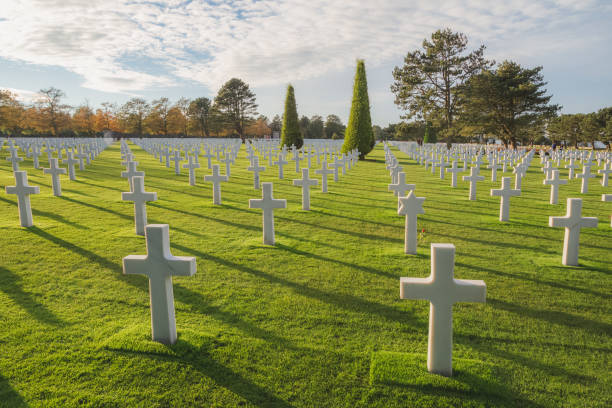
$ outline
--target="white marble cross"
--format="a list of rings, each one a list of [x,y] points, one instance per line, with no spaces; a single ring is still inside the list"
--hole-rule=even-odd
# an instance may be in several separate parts
[[[75,164],[79,161],[75,159],[74,159],[72,154],[73,153],[68,151],[66,154],[68,157],[61,162],[68,165],[68,169],[69,179],[75,181],[73,180],[76,180],[75,168]]]
[[[225,176],[229,179],[230,176],[231,178],[231,165],[234,161],[234,160],[229,153],[226,153],[224,158],[220,160],[219,161],[225,164]]]
[[[447,161],[443,158],[440,160],[439,167],[439,176],[442,181],[445,177],[445,170],[448,166],[448,165]]]
[[[83,153],[82,148],[83,147],[79,147],[78,153],[75,156],[76,159],[78,159],[79,165],[79,170],[82,171],[83,171],[85,167],[84,160],[89,157],[88,156],[86,153]]]
[[[602,178],[601,185],[604,187],[608,187],[608,182],[609,176],[612,172],[612,162],[608,161],[603,169],[598,170],[598,174],[602,174]]]
[[[138,162],[134,161],[128,161],[127,164],[127,171],[122,172],[121,175],[122,178],[127,178],[129,185],[130,192],[131,191],[133,191],[133,183],[132,179],[135,177],[142,177],[146,174],[142,171],[138,171],[137,168]]]
[[[431,275],[427,278],[400,278],[400,299],[417,299],[428,300],[430,304],[428,351],[427,367],[429,372],[446,376],[452,376],[453,317],[452,308],[453,304],[459,302],[486,302],[486,283],[481,280],[464,280],[454,279],[454,263],[455,247],[451,244],[431,244]]]
[[[478,170],[480,170],[480,166],[485,163],[480,155],[478,155],[474,161],[473,163]]]
[[[589,164],[585,163],[583,166],[582,173],[577,174],[575,178],[580,178],[582,179],[581,186],[581,193],[583,194],[587,194],[588,192],[588,180],[597,176],[595,174],[591,174],[591,164]]]
[[[67,170],[58,166],[58,158],[51,158],[49,163],[51,168],[44,168],[43,171],[44,174],[50,174],[52,179],[52,188],[54,196],[58,197],[62,195],[61,190],[60,174],[66,174]]]
[[[252,171],[253,172],[254,184],[254,189],[259,189],[260,187],[260,172],[261,172],[265,171],[265,167],[261,166],[259,166],[259,159],[256,155],[252,159],[252,164],[247,169],[248,171]]]
[[[299,150],[294,150],[295,169],[296,173],[299,173],[300,169],[300,162],[301,158],[300,157]]]
[[[262,184],[262,199],[249,199],[249,208],[257,208],[263,210],[263,243],[266,245],[275,245],[274,220],[274,209],[283,209],[287,207],[287,201],[284,199],[273,199],[273,184],[270,182],[266,182]]]
[[[213,175],[205,175],[204,178],[205,182],[213,182],[213,204],[217,205],[221,205],[221,191],[220,182],[227,182],[229,178],[227,175],[219,175],[219,165],[216,164],[212,166]]]
[[[551,175],[552,170],[554,169],[551,161],[546,161],[546,162],[545,166],[541,169],[542,171],[545,175],[545,179],[549,179]]]
[[[391,167],[390,172],[392,183],[396,183],[397,181],[398,175],[403,169],[403,167],[399,165],[399,163],[398,162],[395,166]]]
[[[31,154],[33,161],[33,166],[35,169],[39,169],[39,156],[41,155],[40,148],[41,147],[35,146],[33,147],[32,148]]]
[[[570,160],[569,164],[565,166],[565,168],[569,169],[568,179],[571,180],[574,178],[575,178],[575,170],[579,168],[580,166],[576,164],[575,165],[575,161],[574,157],[571,157]]]
[[[123,274],[142,274],[149,278],[150,305],[151,309],[152,336],[153,341],[171,345],[175,343],[177,339],[172,280],[172,276],[193,276],[196,272],[196,261],[194,257],[175,257],[170,252],[169,229],[167,224],[152,224],[146,226],[146,235],[147,255],[130,255],[123,258]]]
[[[212,168],[211,160],[213,156],[210,151],[210,149],[206,149],[206,154],[202,155],[207,159],[207,168],[210,169]]]
[[[174,150],[174,155],[170,160],[174,161],[175,170],[175,174],[178,175],[180,175],[180,163],[182,160],[182,158],[180,150],[176,149],[178,150]]]
[[[490,163],[489,163],[488,167],[491,171],[491,181],[494,182],[497,180],[497,170],[501,168],[500,167],[494,157]]]
[[[543,185],[551,185],[550,198],[549,204],[558,204],[558,197],[559,185],[568,184],[568,180],[560,179],[559,174],[559,170],[555,169],[556,170],[552,170],[552,174],[551,177],[543,181]]]
[[[188,163],[187,163],[182,166],[184,169],[188,169],[189,173],[189,183],[191,186],[195,186],[196,182],[195,169],[200,168],[200,164],[195,161],[193,155],[189,155],[188,158]]]
[[[463,181],[468,181],[470,182],[469,193],[469,200],[476,200],[476,184],[478,181],[482,181],[486,178],[485,177],[479,175],[479,167],[472,167],[471,169],[470,176],[463,176]]]
[[[17,195],[20,222],[22,227],[31,227],[33,224],[32,213],[30,199],[30,194],[39,194],[39,186],[32,186],[28,185],[27,174],[25,171],[15,171],[14,174],[16,185],[14,186],[6,186],[5,190],[7,194],[13,194]]]
[[[446,172],[448,172],[452,174],[451,181],[451,187],[457,187],[457,174],[464,171],[463,170],[463,169],[457,167],[457,161],[453,159],[452,165],[450,168],[446,169]]]
[[[515,189],[521,189],[522,179],[525,176],[526,172],[526,165],[522,163],[515,167],[513,171],[515,175]]]
[[[284,179],[283,166],[289,163],[288,162],[285,158],[284,153],[280,152],[279,152],[278,156],[278,160],[272,164],[279,166],[279,179]]]
[[[602,201],[605,202],[612,202],[612,194],[602,194]],[[612,215],[611,218],[611,228],[612,226]]]
[[[25,159],[23,158],[18,156],[17,152],[17,148],[13,147],[9,150],[11,150],[11,156],[6,159],[6,160],[11,162],[12,164],[12,168],[13,172],[19,171],[19,162],[23,161]]]
[[[578,198],[567,198],[567,212],[565,216],[553,217],[549,217],[549,227],[565,227],[565,233],[562,261],[563,265],[578,266],[579,241],[581,228],[596,228],[599,223],[596,217],[581,217],[582,205],[582,199]]]
[[[407,194],[409,195],[399,197],[399,204],[398,215],[405,215],[405,254],[417,254],[417,214],[424,214],[423,204],[425,200],[425,197],[417,197],[412,190]]]
[[[309,178],[309,168],[302,168],[302,179],[293,179],[293,185],[302,187],[302,210],[310,210],[310,187],[318,185],[318,180]]]
[[[500,206],[499,221],[505,222],[509,220],[510,197],[515,196],[520,196],[521,190],[516,189],[512,189],[511,184],[511,177],[502,177],[502,185],[500,189],[490,189],[491,196],[497,196],[501,197]]]
[[[397,183],[393,183],[388,185],[388,190],[393,191],[395,196],[399,197],[403,197],[407,196],[406,191],[410,191],[415,189],[415,184],[406,184],[405,180],[405,176],[406,176],[405,172],[399,172],[397,179]]]
[[[328,175],[332,174],[335,172],[334,171],[328,168],[327,165],[327,161],[325,158],[322,163],[321,168],[315,171],[316,174],[321,175],[321,179],[322,193],[327,193],[328,191],[328,186],[327,179]]]
[[[334,182],[338,182],[339,178],[339,168],[343,166],[342,161],[341,162],[337,156],[334,158],[334,162],[332,165],[334,177],[333,178]]]
[[[122,192],[121,195],[124,201],[134,201],[134,208],[135,230],[137,235],[145,235],[145,227],[147,224],[146,201],[157,201],[157,194],[154,192],[145,192],[144,183],[144,176],[136,176],[131,178],[132,184],[131,192]]]

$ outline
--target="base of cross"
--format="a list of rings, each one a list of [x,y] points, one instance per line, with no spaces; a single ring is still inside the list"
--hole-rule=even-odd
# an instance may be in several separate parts
[[[490,363],[479,360],[457,358],[453,358],[453,377],[446,377],[428,372],[426,367],[427,353],[409,353],[382,351],[372,352],[370,367],[370,385],[402,386],[417,389],[427,389],[434,390],[440,394],[436,398],[446,395],[466,392],[484,395],[488,394],[503,395],[507,392],[503,386],[503,375],[501,369]]]
[[[103,349],[123,353],[131,353],[174,356],[187,355],[194,351],[201,351],[214,343],[214,334],[208,335],[199,331],[194,331],[187,329],[178,329],[178,341],[172,345],[163,344],[152,340],[151,335],[151,328],[150,324],[138,324],[129,326],[108,338],[104,340],[98,345],[98,349]]]

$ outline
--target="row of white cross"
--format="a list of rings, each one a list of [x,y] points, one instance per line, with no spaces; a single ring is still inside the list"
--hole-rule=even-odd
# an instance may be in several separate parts
[[[125,161],[121,163],[127,166],[127,170],[121,176],[130,180],[131,191],[122,193],[122,199],[134,202],[136,234],[145,235],[148,255],[130,255],[123,259],[123,274],[142,274],[149,278],[152,331],[153,341],[169,344],[175,344],[177,337],[173,295],[172,276],[192,276],[196,271],[196,261],[194,257],[175,257],[170,253],[169,228],[168,224],[147,224],[145,202],[158,200],[156,193],[149,193],[144,191],[144,172],[137,171],[137,162],[133,161],[133,157],[127,144],[122,141],[121,150]],[[261,209],[263,214],[263,242],[267,245],[275,245],[274,222],[274,209],[287,208],[287,200],[273,198],[273,183],[262,183],[262,199],[249,199],[249,208]],[[309,194],[310,186],[317,185],[318,181],[309,178],[309,169],[305,167],[302,171],[302,179],[293,180],[294,185],[302,187],[302,209],[310,210]],[[215,164],[211,167],[213,174],[204,176],[205,181],[213,182],[213,204],[221,204],[220,182],[229,180],[229,176],[219,174],[219,165]],[[254,170],[258,167],[258,157],[251,157],[250,171],[255,171],[254,187],[259,188],[258,172],[262,169]],[[328,172],[322,172],[326,192],[327,176]],[[190,156],[190,170],[196,168]],[[328,170],[324,160],[323,169]],[[190,172],[190,182],[193,177]]]
[[[452,305],[457,302],[486,302],[486,284],[480,280],[462,280],[454,279],[454,259],[455,247],[451,244],[431,244],[431,272],[429,278],[400,278],[400,299],[422,299],[430,301],[429,333],[427,367],[430,372],[450,376],[452,372]],[[405,254],[417,254],[417,216],[424,213],[423,204],[426,197],[417,197],[414,192],[416,184],[406,184],[406,174],[387,145],[385,145],[386,163],[391,175],[392,182],[388,187],[398,198],[398,215],[405,215]],[[597,217],[581,217],[582,200],[578,198],[569,198],[567,204],[567,215],[562,217],[549,217],[549,226],[554,227],[565,227],[565,236],[562,263],[566,265],[578,265],[578,253],[580,232],[581,228],[597,227]],[[520,188],[511,188],[511,177],[503,177],[501,189],[491,189],[491,195],[500,197],[500,210],[499,219],[504,222],[509,220],[509,197],[520,195]],[[552,170],[543,183],[551,186],[551,204],[556,204],[558,192],[558,170]],[[465,181],[470,181],[470,200],[475,199],[475,183],[485,178],[477,174],[481,164],[478,158],[469,177],[464,177]],[[453,174],[452,187],[456,186],[457,165],[455,160],[451,169],[446,169]],[[519,166],[527,168],[533,154],[526,155]],[[603,194],[602,201],[612,201],[612,194]],[[441,178],[445,169],[441,166]],[[550,166],[545,166],[545,170],[550,170]],[[607,186],[607,173],[604,174]]]

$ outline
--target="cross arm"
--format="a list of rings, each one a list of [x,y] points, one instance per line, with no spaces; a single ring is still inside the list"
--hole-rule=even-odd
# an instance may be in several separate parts
[[[123,258],[123,275],[134,274],[149,275],[149,264],[147,261],[147,255],[130,255]]]
[[[455,290],[454,292],[455,302],[485,302],[486,298],[486,285],[484,281],[480,280],[466,280],[454,279]]]
[[[550,216],[549,219],[549,227],[569,227],[570,223],[568,217],[562,217]]]
[[[167,259],[167,263],[168,267],[171,271],[170,275],[177,276],[193,276],[196,272],[196,261],[195,257],[172,256]]]
[[[431,297],[431,290],[433,283],[431,278],[416,278],[404,277],[400,279],[400,299],[412,299],[429,300]]]
[[[596,228],[598,225],[598,218],[594,217],[585,217],[581,219],[580,227],[585,228]]]

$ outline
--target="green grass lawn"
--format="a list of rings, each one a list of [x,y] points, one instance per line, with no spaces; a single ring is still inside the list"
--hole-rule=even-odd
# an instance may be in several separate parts
[[[485,169],[475,202],[468,201],[468,184],[461,181],[456,189],[394,149],[418,195],[426,198],[418,229],[424,228],[416,257],[403,254],[404,218],[397,215],[396,198],[386,190],[389,180],[381,145],[337,183],[330,182],[328,194],[312,192],[310,212],[301,211],[301,189],[292,186],[293,163],[286,167],[286,180],[277,180],[277,167],[264,171],[261,181],[273,181],[275,198],[287,198],[288,209],[276,211],[276,247],[262,246],[261,211],[248,209],[248,198],[257,198],[243,148],[232,170],[231,182],[222,184],[223,206],[212,206],[212,184],[202,182],[206,169],[197,171],[198,186],[190,187],[185,171],[179,176],[137,146],[131,145],[148,190],[158,193],[159,201],[147,204],[149,223],[169,223],[172,254],[197,257],[197,275],[173,279],[179,342],[172,348],[151,342],[148,285],[145,276],[122,276],[121,260],[125,255],[146,253],[144,238],[134,235],[133,204],[119,200],[128,187],[121,175],[119,143],[113,144],[72,182],[62,176],[63,198],[52,196],[50,178],[33,169],[30,159],[21,164],[32,185],[40,186],[41,194],[31,197],[35,228],[20,228],[15,196],[4,194],[4,185],[14,185],[6,149],[0,156],[0,406],[139,406],[410,407],[464,406],[601,407],[612,405],[612,315],[611,311],[612,205],[602,202],[600,180],[591,180],[589,194],[580,195],[580,179],[560,188],[559,205],[548,205],[549,187],[543,185],[537,155],[523,183],[523,195],[511,199],[510,223],[498,223],[499,197],[490,197],[490,172]],[[455,278],[484,280],[487,285],[487,303],[458,303],[454,308],[454,378],[427,374],[426,361],[429,303],[399,299],[399,277],[429,275],[429,243],[453,243],[456,247]],[[579,267],[562,267],[563,228],[548,228],[548,215],[564,215],[566,197],[583,197],[583,216],[598,216],[599,228],[582,230]]]

